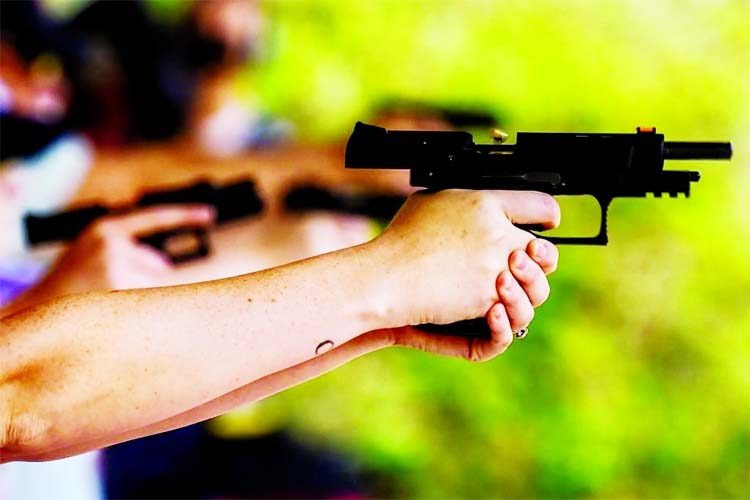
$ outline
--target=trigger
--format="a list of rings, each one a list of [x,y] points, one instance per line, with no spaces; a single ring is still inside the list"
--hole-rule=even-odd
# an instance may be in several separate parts
[[[517,224],[516,227],[522,230],[532,232],[532,233],[545,231],[547,228],[544,226],[540,224]]]

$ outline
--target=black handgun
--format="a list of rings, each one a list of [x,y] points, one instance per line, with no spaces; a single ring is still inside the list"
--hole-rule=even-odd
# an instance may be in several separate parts
[[[206,181],[198,182],[183,188],[160,191],[153,191],[143,194],[135,204],[136,208],[164,204],[180,204],[195,203],[211,205],[216,209],[216,223],[220,224],[260,213],[264,205],[256,190],[253,181],[245,179],[225,185],[215,185]],[[123,211],[123,209],[114,209],[97,204],[93,204],[68,211],[50,215],[27,214],[24,219],[27,241],[31,246],[47,242],[72,240],[97,218],[112,213]],[[180,229],[139,236],[138,240],[155,248],[168,256],[173,263],[179,263],[206,256],[210,250],[208,236],[204,228],[180,228]]]
[[[534,190],[556,195],[589,195],[594,197],[602,209],[598,235],[588,237],[544,237],[556,244],[607,245],[607,209],[615,197],[645,197],[649,192],[658,197],[667,192],[672,198],[681,193],[689,197],[691,183],[701,179],[698,171],[664,170],[664,160],[729,160],[733,150],[729,142],[668,142],[652,127],[642,127],[632,134],[614,133],[547,133],[519,132],[515,144],[475,144],[470,133],[462,131],[415,131],[391,130],[358,122],[347,143],[345,161],[346,168],[363,168],[410,169],[410,182],[412,186],[438,190],[451,188],[513,190]],[[488,331],[484,318],[437,327],[446,333],[485,336]]]
[[[330,189],[312,184],[304,184],[292,188],[284,198],[284,206],[288,211],[297,213],[314,210],[325,211],[343,214],[364,216],[387,222],[392,219],[406,200],[406,196],[396,194],[355,190],[350,190],[339,188]]]

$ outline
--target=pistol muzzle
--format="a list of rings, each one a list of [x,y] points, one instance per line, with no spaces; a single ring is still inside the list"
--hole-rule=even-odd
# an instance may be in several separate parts
[[[664,142],[664,159],[685,160],[707,160],[730,159],[732,155],[732,148],[731,143],[727,142]]]

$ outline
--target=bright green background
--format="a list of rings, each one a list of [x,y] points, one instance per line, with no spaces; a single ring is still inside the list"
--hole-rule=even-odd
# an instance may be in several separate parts
[[[306,136],[325,139],[346,137],[357,119],[367,119],[381,100],[395,97],[491,110],[508,131],[632,132],[637,125],[654,125],[671,140],[732,140],[736,152],[732,162],[689,163],[703,174],[690,199],[616,200],[609,215],[611,244],[606,248],[561,247],[560,269],[551,279],[554,294],[538,312],[529,337],[495,360],[479,365],[395,349],[372,354],[332,373],[262,403],[260,412],[279,417],[307,440],[344,449],[363,470],[376,471],[377,496],[420,498],[552,497],[557,498],[740,498],[750,496],[750,231],[750,138],[750,3],[739,1],[376,1],[269,2],[273,23],[265,68],[246,74],[245,88],[259,88],[270,110],[293,119]]]
[[[348,135],[355,120],[367,118],[382,99],[401,98],[491,110],[508,132],[530,131],[632,132],[637,125],[654,125],[671,140],[732,140],[736,152],[732,162],[689,163],[703,174],[690,199],[615,200],[610,213],[610,246],[603,248],[561,247],[560,269],[551,279],[554,294],[538,312],[529,337],[496,360],[478,365],[396,349],[372,354],[321,378],[262,403],[260,412],[280,419],[308,441],[342,448],[362,470],[375,471],[376,496],[419,498],[735,498],[750,497],[750,231],[750,139],[750,3],[743,1],[382,1],[279,1],[266,4],[273,21],[264,66],[245,75],[242,88],[259,90],[270,110],[294,120],[305,137],[336,140]]]
[[[402,498],[750,498],[750,177],[750,1],[482,0],[277,0],[264,2],[271,22],[262,65],[248,69],[238,86],[249,98],[259,93],[268,110],[295,121],[301,136],[316,140],[343,140],[356,120],[367,120],[382,101],[396,98],[491,111],[507,131],[632,132],[637,125],[654,125],[671,140],[732,140],[736,152],[732,162],[689,163],[704,175],[690,198],[618,200],[611,206],[609,247],[561,247],[560,270],[551,277],[553,295],[538,312],[529,337],[493,361],[479,365],[396,349],[371,354],[323,377],[218,421],[218,428],[254,428],[262,422],[285,425],[311,444],[342,449],[356,468],[368,473],[378,497]],[[190,5],[179,0],[149,0],[159,14],[183,11]],[[86,0],[47,0],[47,4],[74,5]],[[581,209],[565,204],[564,220]]]

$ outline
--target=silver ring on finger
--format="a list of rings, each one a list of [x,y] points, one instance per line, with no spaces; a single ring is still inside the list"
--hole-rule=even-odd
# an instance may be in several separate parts
[[[529,331],[530,330],[526,327],[525,327],[513,332],[514,337],[518,339],[522,339],[526,337]]]

